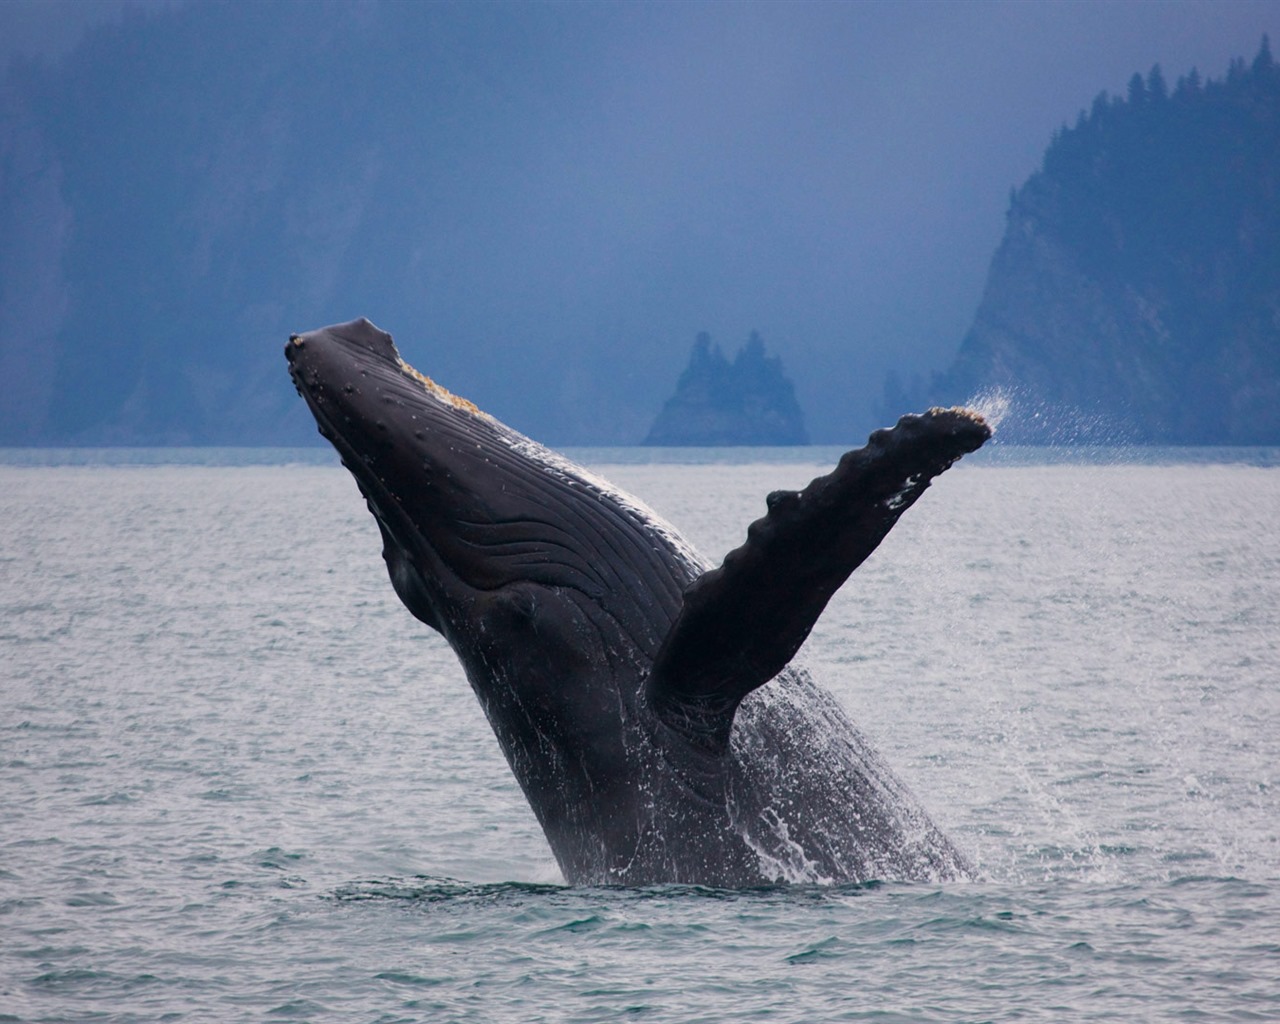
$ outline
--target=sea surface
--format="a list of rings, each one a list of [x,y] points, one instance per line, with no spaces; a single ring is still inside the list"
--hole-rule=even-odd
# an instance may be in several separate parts
[[[980,869],[976,880],[939,884],[784,885],[746,891],[567,887],[449,648],[401,607],[384,575],[377,530],[348,474],[318,452],[0,452],[0,1021],[681,1022],[1276,1021],[1280,1011],[1280,457],[1266,449],[1237,452],[1000,453],[970,459],[942,477],[839,593],[801,654]],[[593,467],[662,512],[710,556],[738,545],[772,489],[801,485],[832,464],[831,449],[786,452],[580,452]]]

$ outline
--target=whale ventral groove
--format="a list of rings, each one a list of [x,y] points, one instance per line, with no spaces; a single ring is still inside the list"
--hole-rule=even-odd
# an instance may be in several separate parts
[[[774,491],[742,544],[713,569],[664,521],[638,500],[502,424],[403,362],[390,335],[361,319],[292,336],[285,350],[294,384],[356,481],[378,525],[391,583],[407,609],[451,644],[568,881],[575,884],[690,883],[733,887],[786,880],[942,879],[967,874],[968,864],[834,701],[792,660],[833,594],[941,472],[991,437],[990,427],[973,411],[934,409],[898,420],[800,491]]]

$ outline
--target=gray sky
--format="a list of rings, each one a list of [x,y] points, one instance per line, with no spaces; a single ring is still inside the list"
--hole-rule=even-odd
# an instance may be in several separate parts
[[[1010,190],[1034,172],[1053,132],[1101,92],[1123,93],[1129,76],[1159,63],[1170,83],[1194,66],[1205,76],[1221,77],[1231,56],[1253,57],[1264,31],[1280,43],[1279,1],[1077,2],[589,4],[545,7],[536,41],[503,29],[508,9],[480,3],[456,8],[454,21],[473,22],[474,70],[458,78],[459,105],[515,96],[510,109],[539,112],[537,133],[518,119],[493,118],[479,178],[440,201],[458,226],[446,273],[425,276],[439,332],[511,370],[563,356],[559,401],[569,402],[601,375],[625,373],[648,404],[621,413],[638,436],[681,370],[696,331],[707,330],[730,351],[758,329],[793,377],[816,442],[856,437],[889,369],[930,371],[944,368],[973,319],[991,256],[1000,238]],[[62,60],[91,24],[167,5],[119,0],[6,0],[0,3],[0,60],[18,53]],[[536,424],[536,396],[499,396],[500,413]],[[482,340],[515,338],[518,349],[478,351]],[[413,325],[384,324],[400,337]],[[620,372],[619,351],[634,357]]]

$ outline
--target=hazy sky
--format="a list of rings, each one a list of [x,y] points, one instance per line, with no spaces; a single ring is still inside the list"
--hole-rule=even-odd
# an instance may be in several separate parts
[[[602,393],[639,395],[634,406],[611,396],[625,435],[641,436],[678,375],[696,333],[704,329],[731,351],[758,329],[793,377],[815,441],[856,439],[888,369],[929,372],[944,368],[972,321],[1011,190],[1035,170],[1052,133],[1104,90],[1122,94],[1129,76],[1159,63],[1170,83],[1191,68],[1218,78],[1233,55],[1252,59],[1264,31],[1280,42],[1279,0],[1188,2],[801,3],[790,2],[517,5],[473,4],[446,7],[456,55],[441,102],[486,129],[475,166],[457,165],[457,181],[440,193],[440,219],[455,221],[447,272],[424,275],[434,332],[496,365],[464,371],[460,388],[519,424],[559,423],[563,439],[582,438],[582,427],[539,413],[537,366],[556,366],[563,404],[603,377],[624,377]],[[62,61],[94,21],[117,19],[133,5],[123,2],[0,1],[0,60],[18,52]],[[432,353],[413,351],[416,324],[384,323],[429,373]],[[296,327],[380,311],[335,305]],[[529,374],[529,393],[504,392],[495,374]],[[352,55],[376,70],[377,52]],[[163,16],[164,2],[139,5]]]

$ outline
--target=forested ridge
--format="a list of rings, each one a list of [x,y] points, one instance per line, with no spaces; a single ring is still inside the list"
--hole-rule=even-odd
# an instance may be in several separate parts
[[[1076,122],[1056,133],[1044,156],[1042,169],[1011,195],[1006,232],[993,261],[978,313],[952,368],[934,381],[932,399],[954,403],[998,388],[1011,402],[1005,439],[1038,442],[1118,441],[1185,444],[1280,444],[1280,74],[1266,37],[1251,64],[1235,58],[1224,78],[1203,80],[1194,69],[1169,86],[1159,66],[1131,78],[1125,97],[1101,94]],[[900,397],[903,385],[895,378],[886,388]]]

